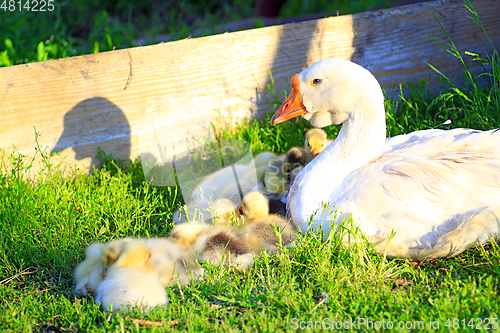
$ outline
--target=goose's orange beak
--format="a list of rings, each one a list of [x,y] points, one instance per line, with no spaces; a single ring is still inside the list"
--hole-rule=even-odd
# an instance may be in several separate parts
[[[287,98],[273,116],[271,120],[271,125],[279,124],[285,121],[299,116],[304,114],[308,112],[302,102],[302,97],[300,91],[299,75],[295,74],[291,80],[292,91]]]

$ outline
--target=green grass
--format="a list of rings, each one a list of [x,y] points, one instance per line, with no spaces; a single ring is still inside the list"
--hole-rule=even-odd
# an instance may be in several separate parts
[[[54,167],[36,182],[23,179],[21,169],[12,173],[9,165],[3,165],[0,189],[0,212],[3,228],[0,244],[1,285],[0,290],[0,330],[5,331],[35,331],[42,330],[80,331],[117,331],[121,329],[140,330],[149,326],[146,320],[154,322],[152,327],[160,331],[159,323],[172,323],[167,330],[261,330],[292,329],[296,319],[303,321],[328,319],[338,321],[368,319],[372,321],[417,322],[441,319],[441,331],[448,331],[444,325],[447,318],[497,318],[500,310],[497,302],[500,252],[497,244],[467,251],[457,257],[414,268],[405,260],[388,260],[377,254],[362,240],[350,247],[343,247],[338,237],[331,237],[325,243],[312,234],[298,240],[296,248],[286,249],[276,255],[259,257],[254,267],[244,273],[222,267],[207,266],[207,276],[201,281],[186,285],[167,288],[170,306],[156,309],[146,316],[135,311],[124,315],[106,313],[99,310],[91,297],[78,298],[73,293],[72,270],[83,257],[84,248],[90,243],[129,235],[145,237],[169,235],[171,213],[179,204],[173,188],[155,188],[138,180],[141,167],[134,163],[123,170],[116,167],[112,160],[92,177],[80,172],[65,177]]]
[[[313,328],[317,321],[328,324],[354,321],[359,331],[366,331],[367,325],[358,325],[364,318],[382,331],[393,325],[392,331],[400,331],[399,324],[425,331],[478,331],[467,325],[486,326],[480,319],[492,320],[500,316],[500,246],[496,243],[468,250],[456,257],[414,267],[407,260],[387,259],[373,251],[356,229],[351,231],[360,241],[347,248],[333,235],[323,243],[318,235],[300,236],[295,248],[286,249],[272,256],[261,255],[247,272],[207,265],[205,278],[190,284],[167,288],[170,304],[145,315],[136,310],[123,314],[114,314],[101,311],[91,297],[76,297],[73,292],[73,269],[83,259],[85,247],[95,241],[104,241],[127,236],[146,237],[167,236],[172,226],[172,214],[182,204],[176,187],[153,187],[145,181],[139,161],[119,161],[101,152],[103,167],[91,176],[78,170],[69,175],[40,148],[37,153],[42,155],[42,170],[36,180],[29,180],[31,159],[12,153],[0,166],[0,326],[1,332],[116,331],[212,331],[216,329],[223,331],[292,331],[295,327]],[[500,58],[496,52],[480,61],[488,64],[482,76],[489,76],[489,84],[483,87],[476,84],[477,78],[465,68],[466,84],[460,88],[442,78],[449,87],[440,94],[431,93],[424,82],[408,87],[413,97],[386,100],[388,136],[434,127],[451,118],[453,127],[488,129],[499,127]],[[237,138],[249,141],[255,153],[265,150],[283,152],[295,145],[303,145],[304,132],[311,126],[299,118],[273,127],[269,127],[270,113],[264,121],[250,121],[239,127],[220,131],[219,138]],[[275,93],[275,100],[268,102],[272,111],[283,98],[283,93]],[[326,129],[332,138],[338,133],[338,127]],[[439,329],[431,330],[431,322],[436,326],[439,319]]]

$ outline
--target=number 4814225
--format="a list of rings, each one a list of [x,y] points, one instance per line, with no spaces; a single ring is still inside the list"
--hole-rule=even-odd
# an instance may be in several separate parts
[[[0,5],[0,9],[11,12],[16,11],[25,11],[38,12],[53,11],[55,8],[54,3],[53,5],[54,0],[24,0],[26,1],[18,0],[3,0],[2,4]]]
[[[494,329],[494,330],[498,329],[499,325],[496,318],[483,318],[485,319],[478,318],[469,320],[465,318],[460,319],[456,318],[449,318],[444,325],[444,326],[450,329],[464,329],[468,328],[473,329]]]

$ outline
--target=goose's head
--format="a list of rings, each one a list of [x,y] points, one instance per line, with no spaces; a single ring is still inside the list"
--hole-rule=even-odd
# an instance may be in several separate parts
[[[295,75],[291,80],[292,90],[290,94],[274,115],[271,121],[271,126],[301,115],[315,127],[323,127],[335,124],[342,124],[352,117],[352,113],[360,107],[359,103],[383,103],[383,96],[380,86],[375,78],[369,71],[358,65],[346,60],[335,58],[318,61],[300,73]]]

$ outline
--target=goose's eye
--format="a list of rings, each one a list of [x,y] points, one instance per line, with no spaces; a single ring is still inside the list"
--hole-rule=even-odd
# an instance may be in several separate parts
[[[318,85],[323,81],[320,79],[314,79],[311,81],[311,85],[314,86]]]

